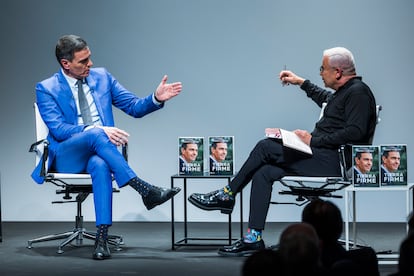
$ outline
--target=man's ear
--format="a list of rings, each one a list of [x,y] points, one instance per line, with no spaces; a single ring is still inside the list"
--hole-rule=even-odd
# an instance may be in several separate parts
[[[60,60],[61,66],[65,69],[69,69],[69,61],[66,59],[62,59]]]
[[[336,80],[340,80],[342,76],[342,70],[341,69],[337,69],[337,73]]]

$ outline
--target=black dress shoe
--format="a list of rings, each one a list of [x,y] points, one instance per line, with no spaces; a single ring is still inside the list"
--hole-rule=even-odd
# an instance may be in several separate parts
[[[146,206],[147,210],[150,210],[159,205],[165,202],[170,199],[180,191],[181,189],[177,187],[175,187],[171,189],[162,188],[154,186],[153,185],[150,189],[149,187],[149,192],[147,196],[142,198],[145,206]]]
[[[111,258],[111,255],[107,241],[107,240],[101,238],[97,238],[95,241],[95,246],[93,255],[93,259],[97,260],[101,260],[109,258]]]
[[[242,238],[231,245],[222,247],[218,250],[218,254],[224,256],[245,256],[250,255],[254,252],[265,248],[265,245],[263,240],[261,240],[257,242],[251,243],[246,243]]]
[[[192,204],[204,210],[220,210],[221,213],[228,214],[232,213],[235,203],[235,199],[231,197],[225,197],[227,198],[220,197],[220,189],[207,194],[203,194],[195,193],[191,194],[188,199]]]

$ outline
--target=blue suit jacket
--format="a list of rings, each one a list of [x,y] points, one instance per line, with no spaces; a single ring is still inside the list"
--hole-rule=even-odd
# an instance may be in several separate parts
[[[73,135],[83,131],[86,125],[78,125],[77,120],[78,120],[75,100],[69,85],[66,80],[61,70],[47,79],[36,84],[36,100],[42,117],[49,129],[48,142],[49,140],[49,167],[54,161],[56,147],[58,143],[64,141]],[[89,75],[86,79],[87,83],[90,89],[103,126],[115,126],[112,106],[119,108],[132,117],[139,118],[163,107],[163,104],[159,105],[155,104],[152,99],[153,95],[151,94],[144,98],[139,98],[133,93],[127,90],[104,68],[92,68]],[[44,179],[40,176],[41,162],[36,167],[32,174],[32,178],[39,184],[43,183]]]

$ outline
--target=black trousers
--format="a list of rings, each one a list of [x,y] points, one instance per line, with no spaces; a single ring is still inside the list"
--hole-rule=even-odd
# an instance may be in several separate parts
[[[233,179],[230,184],[230,188],[236,193],[240,192],[251,180],[250,208],[249,217],[249,227],[263,230],[264,228],[272,193],[273,183],[286,175],[323,176],[341,176],[339,156],[338,150],[334,149],[318,148],[312,148],[313,154],[312,156],[307,155],[291,149],[284,147],[278,139],[266,138],[259,141],[251,152],[248,158],[242,166],[240,170]]]

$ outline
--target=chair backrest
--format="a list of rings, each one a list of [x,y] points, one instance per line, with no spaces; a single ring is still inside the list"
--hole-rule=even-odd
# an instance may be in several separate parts
[[[34,103],[35,121],[35,127],[36,141],[40,141],[46,139],[48,135],[49,132],[48,128],[42,118],[39,111],[37,103]],[[43,153],[43,149],[41,146],[40,148],[36,153],[36,164],[38,163]]]
[[[345,145],[341,150],[341,163],[343,167],[343,172],[345,179],[349,180],[352,179],[352,164],[353,166],[352,157],[352,145]],[[382,106],[378,104],[377,106],[376,104],[376,120],[374,129],[371,136],[368,141],[369,145],[372,145],[374,139],[376,128],[376,126],[380,123],[381,119],[380,117],[380,113],[382,110]]]
[[[381,110],[382,112],[382,106],[380,105],[376,105],[376,124],[377,126],[381,120],[380,115]],[[369,144],[372,144],[373,142],[374,137],[376,128],[376,126],[375,126],[374,130],[371,137],[370,136]]]
[[[321,108],[319,116],[319,120],[320,119],[323,117],[325,106],[326,108],[327,103],[325,102],[323,102]]]
[[[36,140],[39,141],[43,139],[46,139],[49,132],[48,128],[43,120],[41,116],[38,108],[37,103],[34,103],[35,118],[36,132]]]

